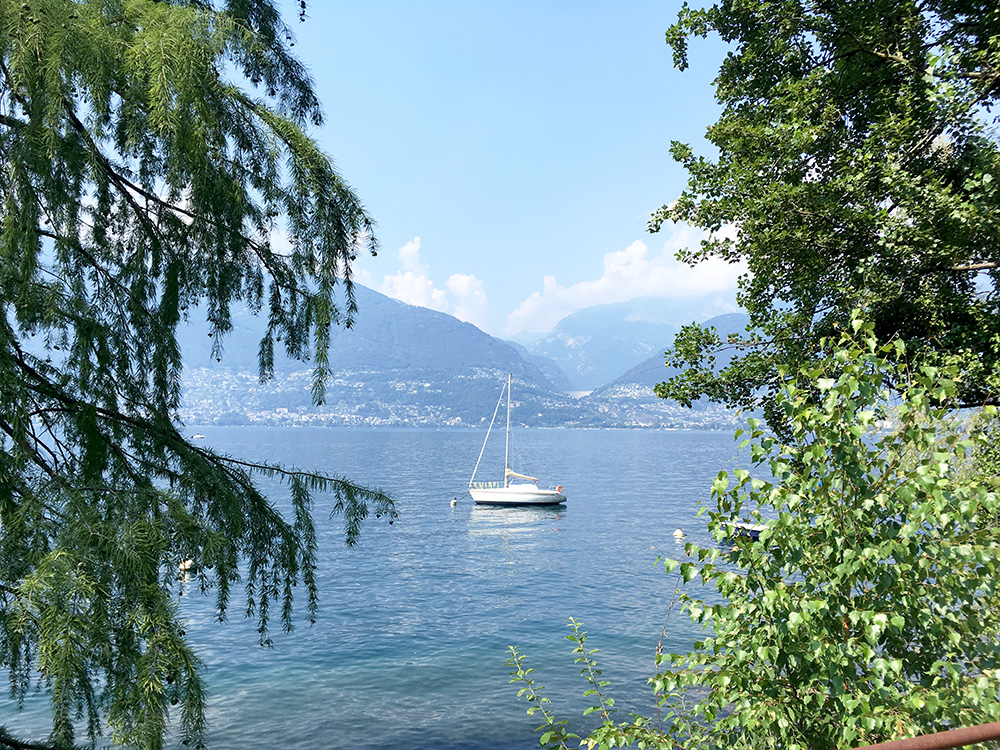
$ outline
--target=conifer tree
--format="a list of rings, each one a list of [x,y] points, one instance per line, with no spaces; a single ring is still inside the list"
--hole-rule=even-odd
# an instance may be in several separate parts
[[[54,719],[49,743],[63,748],[78,740],[73,721],[82,716],[87,736],[110,735],[122,745],[159,749],[170,721],[176,724],[185,744],[202,746],[205,692],[197,658],[185,638],[175,605],[178,565],[188,560],[198,588],[213,591],[221,620],[239,584],[265,644],[273,606],[283,627],[292,628],[292,587],[302,582],[308,615],[315,614],[313,492],[328,493],[331,512],[344,516],[347,544],[354,543],[369,509],[394,516],[388,496],[342,478],[241,461],[187,441],[178,429],[182,360],[175,333],[181,323],[203,319],[220,357],[233,305],[248,306],[268,319],[259,354],[261,378],[271,375],[277,341],[288,355],[313,362],[313,400],[322,402],[330,327],[350,324],[356,312],[350,266],[359,252],[376,250],[371,218],[306,130],[323,119],[310,77],[290,52],[291,35],[271,0],[3,0],[0,4],[0,446],[0,664],[17,699],[39,683],[49,692]],[[261,477],[283,478],[289,489],[288,515],[278,512],[254,483]],[[271,236],[285,229],[291,245],[272,246]],[[0,747],[17,743],[0,732]]]

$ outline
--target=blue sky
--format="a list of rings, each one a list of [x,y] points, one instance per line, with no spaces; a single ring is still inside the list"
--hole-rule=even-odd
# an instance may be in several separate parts
[[[717,114],[711,83],[724,50],[716,40],[694,42],[689,71],[676,72],[663,34],[680,8],[680,2],[496,1],[311,0],[306,23],[297,23],[297,3],[284,6],[297,40],[294,50],[313,74],[328,121],[315,134],[377,221],[381,253],[358,261],[359,281],[404,301],[451,313],[495,335],[524,339],[529,332],[544,333],[573,309],[652,295],[716,302],[720,312],[733,308],[737,268],[712,263],[689,270],[672,259],[678,247],[698,241],[699,235],[688,227],[670,227],[653,236],[644,231],[649,212],[679,195],[685,176],[668,154],[670,140],[682,140],[705,152],[702,136]]]

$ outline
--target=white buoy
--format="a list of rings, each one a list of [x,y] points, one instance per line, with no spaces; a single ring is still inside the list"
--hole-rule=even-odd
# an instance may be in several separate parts
[[[674,538],[682,538],[686,535],[685,534],[681,528],[677,528],[673,533]]]
[[[453,499],[450,503],[451,507],[453,507],[457,506],[457,499]]]

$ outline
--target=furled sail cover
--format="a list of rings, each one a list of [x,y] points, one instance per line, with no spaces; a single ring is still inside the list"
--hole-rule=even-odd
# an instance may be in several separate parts
[[[518,473],[507,467],[505,474],[506,478],[516,478],[525,480],[527,481],[536,482],[540,481],[536,478],[532,477]]]

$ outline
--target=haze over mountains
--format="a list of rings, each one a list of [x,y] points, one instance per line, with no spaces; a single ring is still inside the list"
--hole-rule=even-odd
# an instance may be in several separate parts
[[[580,310],[562,321],[547,337],[526,347],[494,337],[447,314],[411,306],[358,285],[359,316],[352,329],[334,329],[329,360],[335,374],[326,388],[326,402],[321,408],[311,405],[311,363],[291,360],[275,351],[275,379],[261,385],[257,375],[257,346],[263,330],[262,321],[245,311],[233,312],[234,331],[224,339],[222,361],[216,362],[204,326],[193,324],[181,331],[180,342],[185,364],[185,398],[181,417],[189,424],[293,424],[445,426],[476,426],[489,423],[506,372],[515,376],[513,421],[530,426],[625,427],[730,426],[735,416],[714,405],[691,411],[654,397],[651,386],[669,376],[662,357],[679,326],[700,318],[697,314],[672,309],[667,301],[648,298]],[[720,331],[746,326],[745,315],[721,317]],[[594,391],[579,398],[579,391]]]
[[[591,391],[608,383],[647,358],[658,356],[661,369],[663,364],[662,354],[681,326],[693,322],[703,322],[719,314],[712,306],[706,305],[696,308],[664,298],[640,297],[627,302],[594,306],[576,311],[560,321],[549,335],[527,346],[528,352],[553,360],[566,375],[576,391]]]

